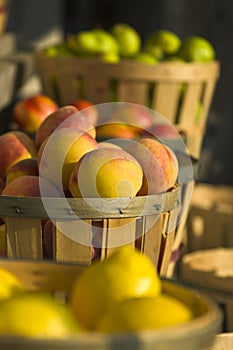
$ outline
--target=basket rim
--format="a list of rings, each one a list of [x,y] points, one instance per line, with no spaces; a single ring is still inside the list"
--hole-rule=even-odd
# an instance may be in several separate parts
[[[157,79],[180,81],[187,79],[197,80],[217,80],[220,75],[221,64],[219,58],[209,62],[180,62],[162,61],[155,65],[151,65],[141,62],[135,61],[128,59],[123,59],[119,62],[114,64],[103,61],[101,58],[95,57],[62,56],[55,56],[51,57],[41,50],[39,50],[34,53],[34,60],[37,66],[46,67],[46,63],[49,63],[48,68],[59,72],[61,67],[61,62],[66,71],[72,71],[74,66],[77,68],[79,62],[81,66],[79,71],[83,74],[90,75],[93,77],[93,71],[95,76],[101,76],[104,74],[105,77],[109,76],[118,78],[119,73],[122,78],[122,71],[125,77],[145,78],[150,80]],[[141,73],[139,68],[143,68]]]
[[[167,192],[155,195],[121,198],[104,200],[103,198],[66,198],[48,197],[44,198],[38,197],[30,197],[0,196],[0,216],[13,217],[36,218],[48,218],[70,220],[77,220],[77,216],[80,219],[97,219],[120,218],[127,218],[150,215],[158,215],[162,212],[167,212],[177,208],[180,204],[180,186],[177,184],[173,189]],[[45,207],[49,210],[49,216],[45,208]]]

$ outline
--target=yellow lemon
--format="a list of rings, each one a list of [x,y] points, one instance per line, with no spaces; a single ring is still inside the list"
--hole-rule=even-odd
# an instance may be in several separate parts
[[[8,270],[2,267],[0,267],[0,300],[8,299],[9,298],[17,294],[24,292],[25,289],[24,288],[23,283],[17,278],[18,277]]]
[[[90,329],[95,328],[98,323],[101,316],[115,304],[129,298],[147,296],[158,296],[161,291],[161,282],[156,270],[150,259],[145,255],[141,254],[140,252],[128,247],[120,247],[107,258],[103,261],[95,263],[86,269],[75,281],[72,290],[70,304],[78,320],[86,327]]]
[[[34,293],[26,292],[24,293],[1,302],[0,313],[0,334],[16,335],[28,337],[47,338],[63,338],[81,330],[69,309],[65,304],[59,303],[48,293]]]
[[[177,299],[168,295],[162,294],[157,297],[150,297],[134,298],[123,301],[114,307],[100,319],[96,329],[101,332],[130,332],[144,330],[151,330],[160,328],[173,326],[190,321],[192,318],[192,312],[188,307]]]

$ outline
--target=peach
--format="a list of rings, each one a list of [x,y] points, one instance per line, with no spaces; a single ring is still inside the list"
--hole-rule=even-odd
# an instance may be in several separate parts
[[[64,190],[68,190],[68,182],[74,165],[84,154],[97,147],[98,143],[89,133],[76,129],[66,128],[62,128],[54,131],[43,143],[39,149],[38,156],[38,162],[40,175],[46,178],[60,188]]]
[[[150,109],[138,104],[128,103],[119,103],[112,113],[109,120],[114,121],[123,122],[135,127],[135,130],[140,129],[146,129],[152,126],[154,119],[152,113]]]
[[[27,158],[37,157],[37,148],[34,141],[24,132],[20,131],[10,131],[0,135],[0,176],[5,180],[6,173],[9,167],[21,160]]]
[[[155,124],[153,125],[148,129],[143,132],[142,136],[151,136],[159,138],[157,139],[172,140],[181,139],[181,137],[179,133],[174,126],[169,125],[171,124],[160,123],[159,124]]]
[[[88,132],[91,136],[95,138],[96,134],[95,128],[85,116],[82,112],[78,112],[80,111],[74,106],[67,105],[60,108],[53,113],[48,116],[40,126],[37,132],[35,138],[35,142],[39,148],[44,141],[44,140],[48,138],[57,128],[67,128],[76,129]]]
[[[152,138],[142,138],[137,141],[131,142],[125,145],[124,149],[135,157],[142,167],[143,171],[143,183],[141,188],[137,195],[150,195],[159,193],[167,191],[174,187],[177,179],[178,173],[178,162],[176,157],[173,151],[167,146],[163,144],[157,140]]]
[[[126,124],[122,122],[109,122],[109,123],[98,125],[96,127],[96,137],[98,141],[113,138],[124,138],[131,139],[135,138],[136,134],[135,132],[135,128],[128,124]]]
[[[58,104],[51,98],[47,96],[40,94],[36,94],[38,95],[31,96],[20,100],[14,105],[13,110],[13,119],[23,131],[30,133],[35,133],[40,125],[46,117],[59,108]]]
[[[46,193],[47,198],[48,197],[59,197],[60,193],[56,187],[46,179],[43,178],[39,176],[28,175],[24,175],[16,178],[11,181],[7,184],[3,190],[1,195],[9,196],[26,197],[41,197],[41,187],[43,187],[43,193]]]
[[[142,184],[143,173],[140,165],[135,158],[123,150],[111,147],[110,148],[104,147],[103,148],[99,147],[87,153],[78,161],[74,167],[70,177],[69,186],[70,191],[73,197],[79,197],[91,198],[99,197],[106,198],[133,197],[138,192]]]
[[[37,158],[25,158],[27,159],[23,159],[9,167],[6,173],[6,184],[13,180],[14,178],[25,175],[32,175],[39,176],[39,174],[38,163]]]
[[[91,124],[95,126],[97,123],[99,117],[97,107],[90,102],[90,101],[83,99],[77,99],[72,102],[71,105],[75,106],[80,112],[81,110],[83,114],[87,117]]]

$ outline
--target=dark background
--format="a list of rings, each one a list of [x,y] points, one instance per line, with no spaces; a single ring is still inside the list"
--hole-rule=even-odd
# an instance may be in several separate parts
[[[218,82],[208,119],[207,129],[201,156],[201,166],[199,180],[208,183],[233,185],[233,64],[233,52],[232,48],[233,40],[233,2],[229,0],[149,0],[116,0],[51,0],[47,1],[35,0],[10,0],[10,16],[8,26],[8,30],[15,32],[17,36],[19,48],[28,49],[33,49],[38,40],[52,30],[62,36],[82,30],[98,27],[109,29],[114,23],[125,22],[135,27],[140,33],[143,39],[157,29],[164,28],[175,32],[182,38],[191,34],[200,35],[208,39],[214,46],[218,59],[221,63],[221,76]]]

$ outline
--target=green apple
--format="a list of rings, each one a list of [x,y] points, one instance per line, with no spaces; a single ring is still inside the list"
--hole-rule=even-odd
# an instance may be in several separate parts
[[[121,23],[117,23],[111,28],[111,32],[112,34],[115,38],[118,43],[119,47],[120,56],[124,58],[129,58],[134,56],[140,51],[141,47],[141,38],[139,34],[136,29],[131,26],[127,24]]]
[[[151,54],[147,52],[143,51],[141,52],[140,52],[135,56],[135,60],[140,62],[153,65],[159,62],[158,61],[152,54]]]
[[[181,40],[178,35],[168,30],[161,29],[156,31],[148,37],[145,43],[145,49],[150,52],[154,50],[158,51],[160,47],[160,50],[162,51],[162,55],[160,52],[160,55],[164,57],[165,56],[172,55],[176,54],[176,53],[180,47],[181,43]]]
[[[178,55],[180,57],[186,61],[191,62],[209,62],[215,59],[215,51],[211,43],[203,37],[193,35],[188,37],[187,37],[183,42],[179,50]]]

